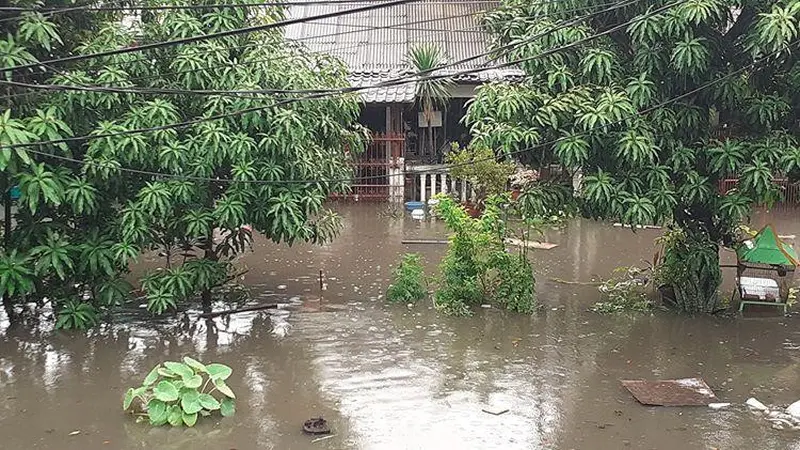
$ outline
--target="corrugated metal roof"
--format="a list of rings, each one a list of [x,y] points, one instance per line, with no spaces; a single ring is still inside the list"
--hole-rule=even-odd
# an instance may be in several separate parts
[[[406,59],[410,49],[422,43],[433,43],[443,49],[449,61],[457,61],[487,52],[489,48],[489,36],[481,28],[480,15],[497,7],[499,3],[495,1],[475,0],[429,1],[424,0],[416,2],[292,25],[286,28],[286,37],[303,43],[310,51],[327,53],[342,59],[353,73],[351,82],[364,86],[367,80],[384,81],[411,71]],[[346,10],[370,4],[349,2],[337,4],[314,4],[293,6],[288,13],[290,17],[307,17]],[[370,94],[362,96],[366,102],[390,102],[382,99],[397,98],[396,102],[413,101],[414,83],[388,88],[370,90]],[[522,72],[513,68],[495,69],[454,77],[458,82],[473,83],[519,76]],[[447,69],[442,73],[451,73],[495,65],[483,57]]]

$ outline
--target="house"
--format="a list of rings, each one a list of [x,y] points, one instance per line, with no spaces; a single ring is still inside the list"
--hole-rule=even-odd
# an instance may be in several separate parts
[[[286,28],[286,38],[303,43],[310,51],[327,53],[342,60],[350,69],[349,81],[354,86],[371,86],[414,73],[407,60],[410,50],[421,44],[434,44],[443,51],[450,63],[488,53],[490,38],[481,25],[481,15],[497,7],[500,2],[468,0],[423,1],[415,2],[292,25]],[[469,137],[469,131],[461,122],[467,101],[474,96],[476,86],[488,81],[520,78],[523,72],[514,68],[501,68],[454,76],[451,97],[445,110],[435,112],[432,122],[435,140],[433,147],[419,137],[426,136],[427,122],[420,114],[416,101],[416,82],[364,90],[361,94],[364,105],[360,121],[373,132],[373,143],[356,164],[356,180],[352,194],[358,198],[386,199],[425,198],[428,186],[428,171],[432,174],[431,192],[446,190],[448,186],[455,187],[455,180],[446,180],[446,173],[441,167],[443,151],[455,140],[465,144]],[[296,5],[289,10],[290,18],[308,17],[355,8],[371,3],[337,3]],[[455,74],[498,64],[483,56],[442,70],[436,74]]]

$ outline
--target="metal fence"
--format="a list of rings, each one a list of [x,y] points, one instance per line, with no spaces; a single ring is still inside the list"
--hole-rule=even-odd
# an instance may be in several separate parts
[[[391,169],[400,168],[401,162],[404,152],[405,138],[404,134],[385,134],[381,133],[373,135],[372,139],[366,150],[356,158],[353,164],[354,177],[350,192],[345,194],[334,194],[330,197],[336,199],[383,201],[389,200],[390,195],[390,177]]]
[[[782,192],[782,198],[780,202],[787,205],[796,205],[800,204],[800,183],[790,183],[788,179],[783,178],[779,178],[774,180],[781,188]],[[732,179],[724,179],[719,181],[719,191],[721,194],[725,194],[736,187],[739,181],[738,179]]]

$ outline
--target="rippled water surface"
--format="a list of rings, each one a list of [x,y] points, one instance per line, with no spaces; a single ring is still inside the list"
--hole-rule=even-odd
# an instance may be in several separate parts
[[[751,395],[766,403],[787,404],[800,398],[800,320],[793,318],[726,319],[677,317],[669,314],[602,316],[586,311],[598,298],[595,287],[584,283],[608,276],[614,267],[651,259],[656,229],[636,232],[578,219],[563,230],[548,232],[547,240],[560,245],[552,250],[535,250],[537,288],[544,307],[533,318],[482,309],[472,318],[446,318],[427,306],[387,305],[382,297],[399,253],[411,250],[424,254],[432,274],[445,249],[440,245],[404,246],[403,238],[441,238],[445,233],[440,224],[388,218],[376,205],[340,206],[345,221],[344,234],[326,247],[281,247],[261,240],[240,263],[249,269],[243,280],[254,302],[279,300],[289,306],[278,311],[245,313],[204,321],[190,311],[172,318],[105,325],[87,335],[53,332],[47,324],[0,328],[0,449],[91,449],[574,449],[800,449],[800,433],[777,431],[739,405]],[[229,383],[237,393],[237,413],[233,418],[202,422],[196,429],[151,429],[121,412],[121,397],[127,387],[138,383],[154,364],[187,355],[228,364],[235,370]],[[638,405],[620,385],[619,379],[691,377],[702,376],[722,400],[735,403],[729,410],[713,411],[707,408],[651,408]],[[797,210],[756,214],[754,224],[774,223],[782,234],[800,234]],[[333,437],[321,440],[301,434],[302,421],[322,414],[333,427]],[[272,335],[272,327],[285,321],[292,325],[286,338]],[[328,290],[319,290],[319,270],[323,270]],[[496,416],[482,410],[509,412]],[[724,287],[729,290],[731,272]]]

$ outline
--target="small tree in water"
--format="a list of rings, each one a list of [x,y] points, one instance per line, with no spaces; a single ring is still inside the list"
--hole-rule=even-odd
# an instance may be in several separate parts
[[[512,311],[523,313],[532,313],[537,305],[535,294],[535,281],[531,264],[527,257],[526,247],[522,244],[517,251],[507,250],[507,239],[513,235],[505,218],[510,214],[511,202],[507,195],[490,196],[486,199],[485,208],[480,218],[471,218],[464,208],[449,197],[439,194],[435,211],[453,234],[444,259],[440,267],[441,273],[435,293],[435,304],[438,309],[453,315],[470,315],[472,307],[486,303],[492,303]],[[524,243],[530,234],[532,222],[526,221],[520,236]]]
[[[425,285],[424,270],[420,255],[410,253],[404,255],[401,262],[394,272],[392,283],[387,290],[387,299],[391,302],[413,303],[425,298],[427,294],[427,289]]]

